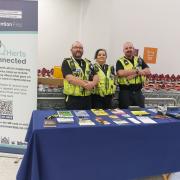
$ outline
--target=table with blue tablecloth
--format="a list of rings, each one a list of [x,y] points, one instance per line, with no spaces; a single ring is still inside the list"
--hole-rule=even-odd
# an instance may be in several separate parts
[[[56,111],[50,110],[42,111],[38,110],[33,112],[26,138],[28,142],[28,146],[17,175],[17,180],[126,180],[165,173],[180,171],[180,121],[172,118],[162,119],[156,119],[157,124],[135,124],[131,122],[125,125],[117,125],[107,117],[103,117],[112,124],[109,125],[103,125],[95,121],[95,115],[90,111],[87,112],[96,124],[95,126],[79,126],[77,116],[74,124],[58,124],[58,126],[54,128],[43,128],[44,118],[57,112]],[[108,114],[111,114],[111,110],[107,110]]]

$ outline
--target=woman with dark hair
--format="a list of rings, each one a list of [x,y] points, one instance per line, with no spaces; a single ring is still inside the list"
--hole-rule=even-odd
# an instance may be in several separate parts
[[[111,108],[111,104],[112,98],[115,92],[116,88],[115,82],[114,79],[115,78],[114,67],[107,64],[106,65],[107,53],[105,49],[98,49],[95,54],[95,58],[96,62],[94,65],[94,69],[99,78],[99,82],[95,88],[94,87],[94,92],[92,96],[92,108],[99,109],[109,109]]]

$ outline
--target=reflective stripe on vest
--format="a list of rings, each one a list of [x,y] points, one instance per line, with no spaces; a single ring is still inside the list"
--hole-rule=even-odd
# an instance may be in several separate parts
[[[137,84],[141,84],[145,82],[145,76],[139,76],[141,75],[137,76],[129,80],[125,77],[118,77],[118,84],[125,85]],[[139,66],[138,59],[138,58],[136,55],[134,58],[134,67],[130,60],[126,59],[125,57],[121,57],[118,61],[120,61],[124,68],[124,70],[140,69],[142,69],[142,66]]]
[[[95,88],[94,90],[94,94],[101,95],[99,96],[103,97],[107,95],[111,95],[115,93],[116,88],[114,80],[114,75],[112,73],[112,66],[108,66],[107,73],[105,74],[102,69],[100,65],[96,63],[94,66],[98,69],[98,70],[97,74],[99,78],[99,82]]]
[[[72,71],[72,75],[77,77],[83,80],[89,80],[90,74],[91,73],[90,66],[90,62],[86,59],[84,59],[84,60],[86,64],[85,71],[84,73],[82,69],[79,65],[73,58],[71,58],[67,60],[68,64]],[[86,91],[83,87],[71,84],[65,79],[64,80],[64,94],[68,95],[77,96],[87,96],[91,95],[91,91],[87,90]]]

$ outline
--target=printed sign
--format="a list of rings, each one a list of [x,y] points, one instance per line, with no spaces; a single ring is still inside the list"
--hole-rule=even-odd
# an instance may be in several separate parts
[[[38,7],[37,1],[25,1],[21,0],[17,1],[11,0],[8,1],[0,0],[0,69],[0,152],[2,147],[17,148],[26,148],[26,142],[24,142],[25,136],[30,119],[32,111],[36,109],[37,89],[37,70],[36,72],[37,52],[37,5]]]
[[[155,48],[149,47],[144,47],[144,57],[143,58],[146,63],[155,64],[156,64],[157,54],[157,50],[159,49]]]

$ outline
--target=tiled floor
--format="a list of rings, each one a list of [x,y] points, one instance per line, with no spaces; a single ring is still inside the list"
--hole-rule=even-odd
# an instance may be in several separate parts
[[[22,160],[22,156],[21,155],[17,155],[9,154],[0,153],[0,180],[16,180],[16,175],[19,167]],[[135,180],[163,180],[162,176],[155,176],[154,177],[150,177],[138,179]],[[180,180],[180,173],[175,173],[177,174],[171,174],[169,180]]]
[[[23,157],[19,155],[15,155],[0,153],[0,180],[16,180],[16,174],[18,169],[21,162],[21,159],[19,158]]]
[[[21,162],[21,159],[19,159],[23,156],[16,155],[6,154],[1,154],[0,152],[0,180],[15,180],[16,178],[16,174]],[[158,176],[159,177],[152,177],[141,179],[137,179],[140,180],[162,180],[162,178]]]

